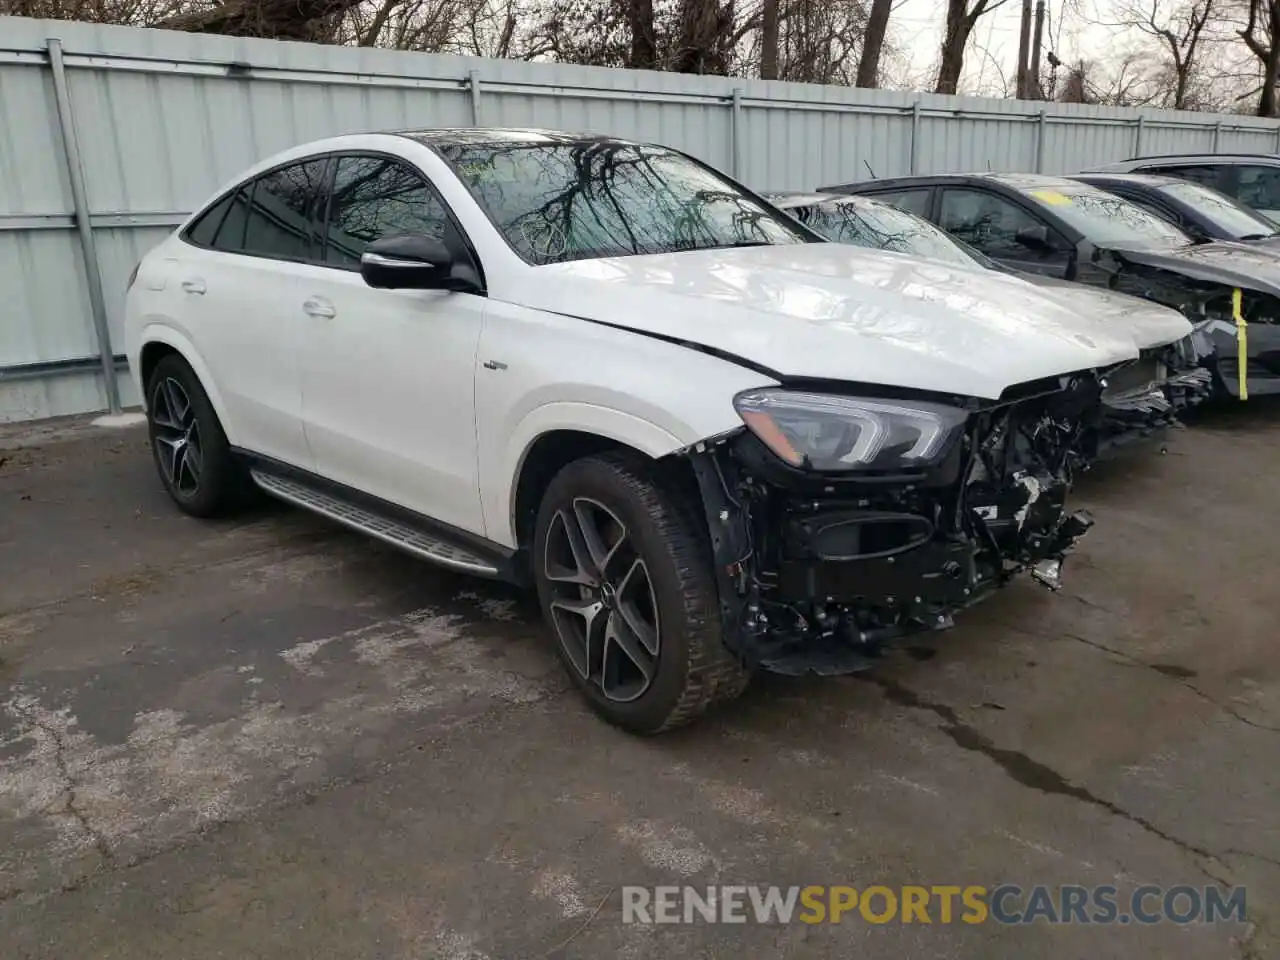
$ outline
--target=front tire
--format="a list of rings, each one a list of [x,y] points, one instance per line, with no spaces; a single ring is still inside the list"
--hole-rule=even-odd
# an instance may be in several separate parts
[[[225,514],[245,501],[251,483],[243,466],[235,460],[225,434],[207,395],[194,371],[180,355],[169,354],[158,361],[147,383],[147,410],[150,442],[156,466],[166,490],[180,509],[193,516],[204,518]]]
[[[698,506],[666,469],[636,453],[618,452],[584,458],[565,466],[549,485],[537,515],[533,554],[535,579],[542,608],[566,671],[593,708],[609,722],[638,734],[656,734],[690,722],[718,701],[729,699],[743,692],[750,676],[723,644],[717,591],[708,540]]]

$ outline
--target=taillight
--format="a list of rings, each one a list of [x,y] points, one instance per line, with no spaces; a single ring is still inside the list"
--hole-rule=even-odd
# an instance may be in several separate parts
[[[126,291],[128,291],[133,285],[137,277],[141,263],[141,261],[139,261],[132,270],[129,275],[126,286]]]

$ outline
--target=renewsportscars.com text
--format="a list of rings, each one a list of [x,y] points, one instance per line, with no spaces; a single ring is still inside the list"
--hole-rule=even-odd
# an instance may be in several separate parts
[[[845,885],[774,886],[754,885],[622,887],[623,923],[658,924],[702,923],[815,924],[850,922],[920,924],[1032,924],[1125,924],[1245,922],[1246,916],[1246,888],[1140,885],[1124,893],[1112,885],[1021,886],[1005,884],[990,888],[976,885],[873,885],[861,888]]]

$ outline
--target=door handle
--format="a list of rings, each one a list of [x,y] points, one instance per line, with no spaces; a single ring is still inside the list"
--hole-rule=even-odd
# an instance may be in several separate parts
[[[318,297],[312,297],[303,302],[303,309],[306,314],[312,317],[326,319],[336,317],[336,309],[332,303],[326,299]]]
[[[196,278],[183,280],[181,284],[183,291],[189,294],[202,295],[206,294],[206,285],[203,279]]]

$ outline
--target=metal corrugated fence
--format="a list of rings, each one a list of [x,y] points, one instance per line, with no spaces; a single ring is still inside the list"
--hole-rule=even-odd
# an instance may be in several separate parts
[[[1061,172],[1142,152],[1209,151],[1280,152],[1280,123],[1249,118],[956,97],[288,43],[0,17],[0,422],[108,408],[112,400],[103,369],[118,367],[122,293],[127,274],[143,252],[236,172],[278,149],[321,136],[378,129],[483,124],[587,130],[665,143],[686,150],[763,190],[807,189],[826,183],[915,172],[1010,170]],[[128,378],[118,377],[122,403],[136,402]]]

